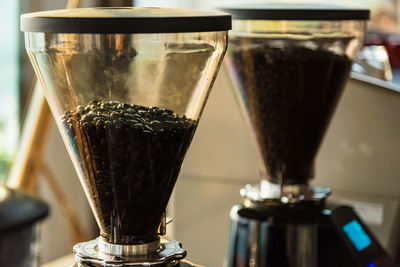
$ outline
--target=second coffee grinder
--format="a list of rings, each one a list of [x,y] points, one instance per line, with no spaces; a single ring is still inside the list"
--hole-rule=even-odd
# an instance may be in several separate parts
[[[336,206],[325,202],[331,190],[311,186],[309,182],[313,175],[314,159],[347,79],[354,58],[361,44],[369,15],[369,10],[332,6],[300,5],[270,5],[222,8],[233,15],[233,28],[229,42],[227,64],[232,82],[259,154],[262,179],[260,185],[247,185],[241,192],[243,203],[234,207],[231,212],[231,227],[227,263],[227,267],[294,267],[361,266],[365,267],[382,266],[394,266],[392,261],[351,208],[344,206]]]

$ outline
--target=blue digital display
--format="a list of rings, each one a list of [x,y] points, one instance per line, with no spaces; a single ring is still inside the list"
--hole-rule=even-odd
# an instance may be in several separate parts
[[[348,223],[342,227],[343,230],[346,234],[354,246],[356,247],[357,251],[361,251],[367,247],[371,244],[371,240],[367,234],[365,232],[357,220],[353,220]]]

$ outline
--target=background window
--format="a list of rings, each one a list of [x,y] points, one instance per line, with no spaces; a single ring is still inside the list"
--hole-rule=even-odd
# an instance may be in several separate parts
[[[0,34],[2,37],[0,43],[0,182],[4,181],[9,166],[15,151],[19,133],[19,61],[18,52],[20,47],[18,42],[19,36],[19,32],[14,29],[19,29],[19,22],[18,1],[0,1]]]

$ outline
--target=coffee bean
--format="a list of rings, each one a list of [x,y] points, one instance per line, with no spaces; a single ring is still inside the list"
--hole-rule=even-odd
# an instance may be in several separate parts
[[[272,40],[242,37],[237,39],[232,38],[228,50],[231,66],[238,78],[237,88],[246,108],[266,170],[268,179],[274,182],[287,183],[305,183],[313,174],[313,162],[326,129],[350,71],[351,61],[347,56],[333,53],[322,48],[314,49],[293,45],[275,47]],[[348,42],[344,38],[342,42]]]
[[[76,157],[82,160],[81,171],[85,176],[85,182],[90,188],[89,193],[102,230],[101,235],[110,242],[116,241],[120,244],[136,244],[150,241],[156,239],[159,224],[176,180],[185,154],[197,124],[197,122],[176,114],[170,110],[166,110],[155,107],[147,107],[112,101],[98,101],[94,100],[84,106],[79,106],[74,110],[65,112],[61,118],[69,136],[69,141],[75,149]],[[111,232],[113,227],[117,227],[115,239],[111,239]],[[76,137],[74,129],[78,130],[80,138]],[[113,223],[117,221],[122,221],[117,226]]]

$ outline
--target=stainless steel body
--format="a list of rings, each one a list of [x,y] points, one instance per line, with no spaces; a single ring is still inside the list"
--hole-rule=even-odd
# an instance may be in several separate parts
[[[317,224],[312,222],[304,223],[289,223],[281,222],[272,216],[267,215],[264,219],[254,218],[243,216],[240,213],[246,209],[241,204],[233,207],[230,214],[231,224],[229,235],[228,252],[227,261],[225,267],[243,266],[256,267],[274,266],[309,267],[316,267],[317,241]]]
[[[330,189],[313,187],[306,184],[288,185],[279,185],[264,181],[259,185],[247,185],[241,191],[241,195],[244,199],[243,204],[234,206],[230,213],[231,225],[230,229],[226,267],[234,267],[238,266],[249,267],[317,267],[317,223],[327,196],[330,194]]]
[[[160,248],[160,239],[157,240],[153,242],[143,244],[133,245],[123,245],[110,243],[105,241],[100,238],[99,237],[97,246],[99,251],[105,254],[117,256],[131,256],[144,255],[152,253],[156,251]]]
[[[79,243],[74,246],[75,258],[78,266],[83,266],[115,267],[132,266],[175,266],[179,260],[181,260],[186,256],[186,252],[178,241],[162,239],[147,244],[133,245],[125,245],[111,244],[103,241],[99,238],[88,242]]]

